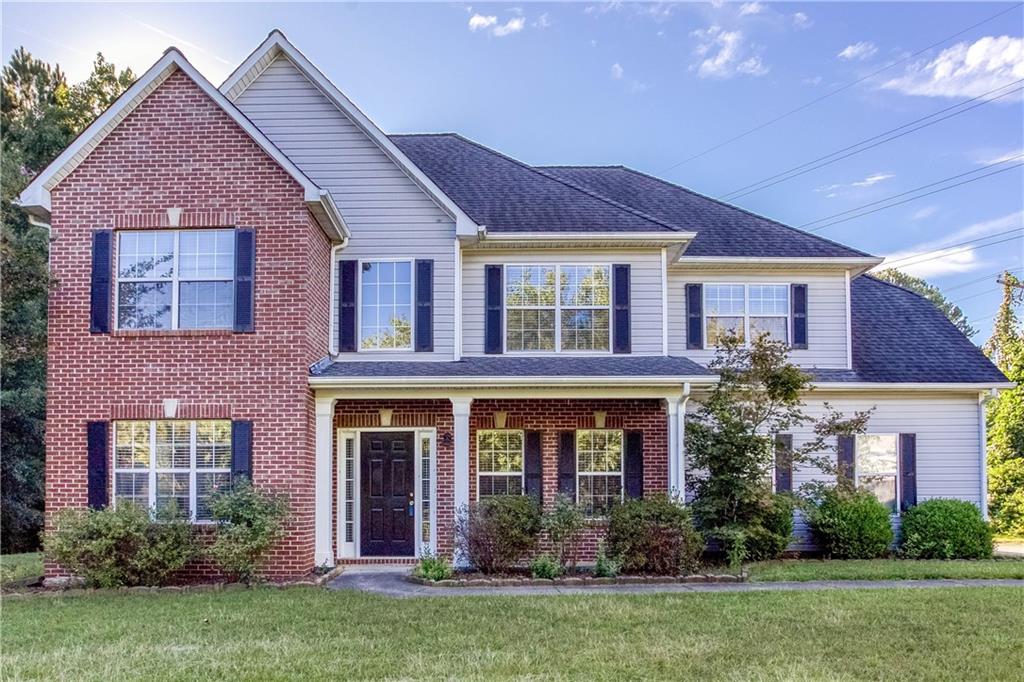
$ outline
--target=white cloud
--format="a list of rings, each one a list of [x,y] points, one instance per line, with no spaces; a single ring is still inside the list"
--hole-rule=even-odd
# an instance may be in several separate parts
[[[624,75],[624,70],[622,66],[618,63],[614,63],[611,67],[610,72],[610,78],[617,80],[622,79]]]
[[[755,15],[761,13],[765,6],[756,0],[751,2],[747,2],[741,5],[739,12],[739,16]]]
[[[834,198],[848,194],[840,190],[851,188],[867,188],[895,177],[893,173],[877,172],[867,176],[860,180],[854,181],[848,184],[842,183],[837,183],[825,185],[812,190],[817,193],[824,193],[827,198]]]
[[[538,17],[533,24],[534,27],[541,29],[546,29],[552,25],[550,18],[549,13],[545,12],[538,16]]]
[[[963,42],[943,50],[939,55],[930,61],[919,61],[909,66],[903,75],[883,83],[881,87],[911,95],[935,97],[974,97],[1024,77],[1024,38],[986,36],[972,43]],[[1019,94],[998,100],[1005,102],[1021,98]]]
[[[911,219],[916,221],[928,218],[936,214],[939,207],[934,205],[931,205],[920,208],[911,215]]]
[[[858,187],[869,187],[894,177],[894,174],[888,173],[876,173],[866,177],[862,180],[853,182],[851,186]]]
[[[848,60],[858,60],[862,61],[868,59],[876,54],[878,49],[874,44],[868,41],[862,41],[847,46],[836,55],[841,59]]]
[[[740,30],[726,31],[714,24],[706,29],[694,31],[691,35],[699,39],[695,52],[698,57],[704,57],[699,64],[692,66],[691,70],[696,68],[699,78],[720,78],[725,79],[740,75],[762,76],[768,73],[769,69],[763,62],[756,49],[745,42],[744,35]]]
[[[503,25],[497,26],[494,27],[492,32],[495,37],[503,37],[520,31],[524,28],[525,20],[523,17],[517,17],[512,19],[511,19]]]
[[[492,15],[486,16],[478,14],[475,14],[469,19],[468,26],[471,31],[475,31],[479,29],[485,29],[495,25],[497,22],[497,17]]]
[[[792,15],[792,21],[793,27],[797,30],[802,30],[807,29],[813,26],[813,22],[808,15],[802,12],[797,12]]]
[[[970,225],[944,237],[915,245],[907,249],[886,256],[886,260],[875,269],[886,269],[888,263],[899,260],[893,267],[912,275],[925,278],[953,274],[972,272],[989,265],[976,246],[953,246],[966,241],[1005,232],[1019,227],[1024,219],[1024,211],[1019,211],[999,218]]]
[[[1015,149],[994,156],[988,155],[979,159],[978,162],[979,165],[988,165],[1001,164],[1013,160],[1019,160],[1024,154],[1024,149]]]
[[[810,77],[802,79],[802,83],[806,85],[816,86],[821,84],[823,78],[820,76],[816,76],[814,77]]]

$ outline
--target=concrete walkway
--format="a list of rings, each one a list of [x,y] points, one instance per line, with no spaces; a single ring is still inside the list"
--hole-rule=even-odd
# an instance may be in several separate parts
[[[397,598],[424,597],[533,595],[614,594],[698,593],[721,592],[800,591],[831,589],[919,589],[961,587],[1002,586],[1024,587],[1024,580],[1002,579],[951,580],[839,581],[715,583],[605,585],[601,586],[567,586],[549,585],[505,587],[431,587],[408,582],[404,579],[410,570],[406,567],[385,567],[351,567],[327,584],[331,590],[355,590]]]

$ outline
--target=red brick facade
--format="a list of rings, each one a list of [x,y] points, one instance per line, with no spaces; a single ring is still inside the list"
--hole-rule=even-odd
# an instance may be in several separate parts
[[[50,298],[49,325],[46,505],[48,522],[61,508],[87,504],[86,421],[163,417],[162,400],[179,399],[178,418],[213,417],[253,420],[254,480],[285,490],[291,497],[293,517],[288,541],[276,552],[268,569],[272,575],[299,575],[313,568],[313,406],[306,380],[309,364],[325,354],[328,344],[330,243],[311,219],[300,186],[180,70],[172,74],[108,135],[78,168],[52,190],[52,271],[58,283]],[[90,244],[93,229],[168,229],[167,208],[180,208],[182,227],[253,227],[256,235],[255,333],[238,335],[229,331],[90,333]]]

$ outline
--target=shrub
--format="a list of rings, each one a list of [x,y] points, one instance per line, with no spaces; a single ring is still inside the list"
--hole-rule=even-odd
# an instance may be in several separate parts
[[[759,515],[759,523],[752,524],[744,529],[745,536],[745,559],[752,561],[776,560],[788,547],[792,539],[794,503],[792,496],[779,492],[771,497],[763,513]]]
[[[562,575],[563,571],[562,563],[545,554],[537,557],[532,560],[530,566],[531,574],[533,578],[552,580]]]
[[[554,507],[543,515],[542,526],[547,532],[557,551],[557,558],[563,572],[567,570],[575,571],[579,553],[579,545],[582,538],[582,534],[586,527],[586,519],[581,506],[577,505],[571,497],[564,495],[558,495],[555,500]]]
[[[460,509],[456,524],[456,543],[459,550],[472,565],[485,574],[507,572],[536,546],[542,520],[541,511],[535,500],[528,496],[495,496],[488,497]]]
[[[595,577],[602,578],[615,578],[621,573],[621,566],[620,562],[607,556],[603,541],[599,546],[598,549],[593,573]]]
[[[444,557],[438,557],[428,553],[424,553],[419,562],[413,571],[413,575],[420,578],[432,581],[437,581],[451,578],[453,574],[452,568],[448,562]]]
[[[695,529],[689,509],[663,493],[647,498],[630,500],[613,506],[610,514],[607,539],[610,551],[621,563],[622,571],[629,573],[647,573],[663,575],[679,575],[682,571],[694,569],[703,546],[701,538]]]
[[[117,507],[100,510],[66,509],[58,514],[54,529],[47,534],[45,545],[47,555],[72,573],[85,579],[87,584],[94,587],[108,587],[164,584],[171,575],[196,555],[196,545],[192,528],[187,520],[164,513],[154,520],[148,510],[128,502],[120,502]]]
[[[217,525],[215,536],[207,551],[211,559],[231,578],[247,583],[252,583],[274,544],[284,537],[284,525],[289,509],[287,501],[282,495],[266,489],[254,487],[246,478],[235,481],[231,487],[216,491],[211,499],[210,508]]]
[[[837,559],[868,559],[881,557],[889,554],[894,538],[889,509],[868,491],[851,491],[847,492],[831,491],[824,494],[818,504],[811,507],[809,517],[811,528],[826,555]]]
[[[931,499],[911,508],[902,514],[901,549],[904,556],[913,559],[979,559],[990,558],[992,554],[992,531],[975,505],[969,502],[951,499]]]

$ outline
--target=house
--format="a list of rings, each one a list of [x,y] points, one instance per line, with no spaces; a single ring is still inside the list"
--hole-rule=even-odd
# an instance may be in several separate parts
[[[865,274],[882,260],[624,167],[533,167],[454,134],[387,136],[276,30],[217,89],[172,47],[25,190],[19,203],[52,229],[51,267],[58,282],[50,301],[46,500],[48,518],[63,508],[135,502],[176,505],[198,524],[208,523],[210,493],[240,474],[290,495],[290,531],[266,570],[272,578],[296,575],[339,562],[406,561],[427,550],[450,556],[457,508],[490,494],[573,495],[595,519],[586,545],[592,557],[607,506],[626,496],[685,489],[688,470],[682,441],[688,415],[718,380],[707,367],[723,329],[768,334],[791,345],[791,359],[813,375],[812,412],[826,401],[847,412],[875,407],[866,436],[841,445],[858,478],[896,511],[923,499],[956,496],[985,508],[984,401],[1008,381],[933,305],[918,296]],[[798,486],[816,473],[799,469],[776,475],[779,488]]]

